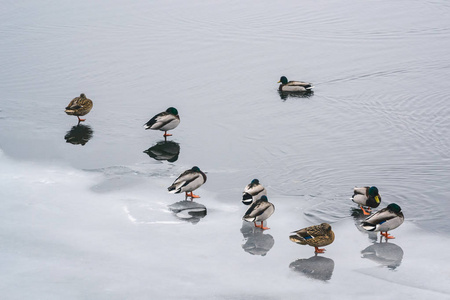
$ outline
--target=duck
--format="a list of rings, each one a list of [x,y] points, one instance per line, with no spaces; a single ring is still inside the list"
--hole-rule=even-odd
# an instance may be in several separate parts
[[[168,187],[169,193],[174,193],[176,194],[184,192],[186,201],[189,196],[191,199],[192,202],[194,198],[200,198],[200,196],[193,194],[193,191],[197,189],[201,186],[207,181],[207,177],[205,173],[199,169],[199,167],[195,166],[190,169],[185,171],[180,175],[176,179],[171,186]]]
[[[243,220],[249,222],[254,222],[255,227],[261,228],[263,230],[271,229],[263,226],[263,222],[269,218],[273,214],[275,210],[275,206],[269,202],[267,196],[263,195],[260,199],[254,202],[253,203],[243,216]],[[260,226],[255,222],[261,222]]]
[[[281,83],[278,90],[280,91],[289,92],[306,92],[311,91],[314,87],[312,83],[305,82],[299,81],[288,81],[288,80],[285,76],[281,76],[280,81],[279,79],[278,83]]]
[[[362,210],[364,215],[370,215],[371,211],[371,208],[376,208],[380,205],[381,201],[381,197],[379,194],[378,188],[375,186],[370,187],[366,186],[368,187],[355,187],[354,189],[354,193],[352,197],[352,201],[360,205],[361,210]],[[366,209],[363,209],[365,205]]]
[[[75,97],[75,98],[71,100],[67,107],[65,109],[66,114],[69,115],[73,115],[77,116],[78,120],[78,124],[79,123],[86,120],[87,119],[81,119],[80,116],[84,116],[90,112],[93,106],[93,101],[87,98],[84,93],[81,93],[79,97]]]
[[[267,193],[265,189],[260,183],[258,179],[253,179],[244,189],[242,200],[242,203],[246,205],[250,205],[251,204],[255,201],[260,199],[262,195],[267,195]]]
[[[361,225],[362,228],[368,231],[378,232],[387,239],[394,239],[395,237],[388,234],[388,232],[400,226],[404,221],[404,216],[399,205],[395,203],[388,204],[388,206],[373,214],[364,220]]]
[[[178,126],[180,122],[180,118],[178,114],[178,110],[174,107],[170,107],[165,111],[157,114],[151,118],[148,122],[144,124],[144,129],[160,130],[165,132],[163,136],[165,139],[169,136],[172,136],[172,134],[168,134],[167,131],[174,129]]]
[[[323,247],[331,244],[335,240],[335,235],[330,224],[326,223],[321,223],[323,224],[310,226],[293,232],[294,234],[289,237],[292,242],[303,245],[309,245],[315,248],[315,253],[324,253],[325,249],[318,247]]]

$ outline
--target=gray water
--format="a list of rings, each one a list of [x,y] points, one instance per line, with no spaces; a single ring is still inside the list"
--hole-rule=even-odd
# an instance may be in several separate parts
[[[332,297],[435,299],[449,299],[449,212],[450,88],[447,83],[450,75],[450,6],[444,1],[286,1],[261,1],[250,3],[223,1],[158,1],[135,3],[120,1],[27,1],[3,3],[0,15],[0,88],[1,210],[0,214],[1,294],[7,299],[295,299],[312,295],[320,300]],[[382,207],[393,202],[401,205],[406,222],[392,233],[397,239],[379,244],[379,239],[358,230],[359,216],[352,210],[356,206],[349,200],[354,186],[377,185],[382,197]],[[262,232],[241,222],[246,208],[239,202],[244,187],[255,177],[263,183],[277,212],[268,220],[269,231]],[[185,197],[165,192],[179,173],[195,165],[207,172],[208,180],[199,190],[195,216],[171,211]],[[143,152],[163,141],[162,131],[144,131],[142,124],[171,105],[178,109],[182,121],[169,140],[173,142],[164,157],[154,158]],[[314,257],[312,248],[291,243],[288,238],[290,232],[317,223],[331,222],[337,238],[324,255]],[[304,97],[279,95],[277,82],[281,76],[315,83],[314,94]],[[82,127],[76,127],[76,118],[63,113],[66,105],[82,92],[95,102]]]

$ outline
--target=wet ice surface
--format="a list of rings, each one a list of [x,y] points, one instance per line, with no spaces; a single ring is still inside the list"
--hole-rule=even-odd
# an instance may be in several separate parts
[[[449,6],[443,2],[395,2],[389,1],[340,3],[263,1],[250,7],[248,3],[154,1],[150,3],[106,2],[5,2],[0,19],[1,62],[0,139],[0,234],[1,296],[7,299],[274,299],[318,298],[449,299],[449,211],[450,143],[449,66]],[[397,238],[380,244],[379,235],[366,233],[357,226],[362,216],[349,199],[354,186],[375,185],[380,189],[384,208],[390,201],[401,205],[406,222],[391,233]],[[247,207],[241,204],[242,189],[254,178],[260,179],[277,211],[267,220],[270,230],[262,232],[241,220]],[[293,244],[288,238],[291,231],[329,221],[337,237],[324,254],[315,256],[312,247]],[[184,196],[167,194],[167,188],[182,171],[196,165],[207,172],[208,181],[195,192],[202,196],[193,203],[184,202]],[[177,107],[182,121],[165,143],[162,133],[143,129],[142,125],[152,116],[170,106]],[[62,111],[69,101],[83,91],[95,104],[82,125]],[[280,76],[314,82],[315,92],[307,95],[278,94],[276,82]]]
[[[435,298],[444,299],[449,296],[448,275],[450,254],[445,250],[450,244],[448,237],[426,232],[408,221],[392,232],[397,238],[387,243],[373,240],[355,227],[355,218],[345,206],[340,212],[347,216],[332,224],[337,240],[325,249],[327,253],[315,256],[313,247],[297,245],[288,240],[289,233],[308,224],[300,210],[297,197],[271,197],[278,210],[267,222],[271,229],[263,232],[242,221],[241,216],[247,208],[238,201],[227,203],[220,202],[214,193],[205,188],[198,189],[201,196],[191,207],[201,208],[203,203],[207,208],[207,215],[192,223],[189,219],[178,218],[174,212],[185,208],[183,197],[166,193],[164,187],[172,178],[157,178],[140,175],[139,170],[121,168],[86,171],[66,167],[24,163],[11,160],[2,153],[1,162],[3,169],[1,183],[3,209],[0,214],[2,227],[2,292],[10,299],[31,298],[35,297],[77,299],[85,297],[98,299],[145,298],[229,299],[254,298],[281,299],[314,293],[320,300],[338,292],[341,297],[367,297],[376,293],[378,297],[390,298],[399,295],[413,299]],[[118,189],[104,190],[110,184]],[[128,178],[134,176],[138,177],[133,182]]]

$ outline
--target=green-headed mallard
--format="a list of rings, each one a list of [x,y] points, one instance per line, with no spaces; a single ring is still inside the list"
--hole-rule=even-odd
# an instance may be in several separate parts
[[[258,179],[253,179],[250,184],[247,185],[244,189],[242,200],[242,203],[246,205],[250,205],[254,201],[259,200],[263,195],[267,195],[267,193],[265,189],[260,183]]]
[[[78,121],[81,122],[81,121],[85,121],[87,119],[80,119],[79,115],[80,116],[83,116],[89,113],[93,106],[93,101],[87,98],[86,98],[85,94],[81,93],[79,97],[74,98],[68,105],[65,109],[66,114],[70,115],[74,115],[78,117]]]
[[[361,225],[364,230],[378,232],[387,239],[391,239],[396,238],[389,235],[388,231],[392,230],[400,226],[404,221],[404,216],[401,211],[401,207],[395,203],[391,203],[386,207],[370,216],[363,221]]]
[[[314,87],[311,83],[299,81],[288,81],[288,79],[284,76],[283,75],[277,83],[281,83],[279,87],[279,91],[292,92],[304,92],[311,91]]]
[[[333,242],[335,238],[335,234],[332,230],[331,225],[327,223],[323,223],[321,224],[312,226],[298,230],[292,233],[296,234],[289,236],[290,240],[296,243],[303,245],[309,245],[315,247],[315,253],[324,253],[325,249],[320,249],[319,247],[327,246]]]
[[[371,209],[371,208],[375,208],[378,207],[381,201],[381,197],[377,188],[377,187],[373,186],[371,187],[355,187],[354,190],[354,194],[351,199],[352,199],[352,201],[360,205],[361,210],[363,211],[364,215],[370,215]],[[364,206],[368,207],[366,212],[364,208]]]
[[[147,131],[147,129],[160,130],[165,132],[163,136],[165,137],[173,135],[166,132],[175,128],[179,125],[180,121],[180,117],[179,117],[177,109],[173,107],[169,107],[166,111],[158,114],[153,117],[145,124],[144,123],[144,127]]]
[[[263,222],[269,218],[274,212],[275,208],[273,204],[269,202],[267,196],[263,195],[260,199],[254,202],[246,212],[244,216],[243,215],[243,220],[250,222],[254,222],[255,227],[261,228],[262,230],[271,229],[263,226]],[[255,222],[262,222],[259,226]]]
[[[198,188],[206,182],[207,178],[206,174],[200,170],[197,166],[195,166],[189,170],[184,171],[173,183],[168,189],[169,193],[179,193],[186,192],[186,198],[189,197],[193,200],[193,198],[199,198],[199,196],[191,193]]]

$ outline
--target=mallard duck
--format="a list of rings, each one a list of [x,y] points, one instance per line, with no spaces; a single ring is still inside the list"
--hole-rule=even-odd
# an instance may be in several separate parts
[[[169,107],[165,112],[162,112],[156,115],[152,118],[145,124],[144,123],[144,127],[147,131],[147,129],[160,130],[165,132],[163,136],[166,138],[167,136],[171,136],[173,135],[166,132],[175,128],[179,125],[180,121],[180,117],[179,117],[177,109],[173,107]]]
[[[87,119],[80,119],[79,115],[80,116],[83,116],[89,113],[93,106],[93,101],[87,98],[86,98],[85,94],[81,93],[79,97],[74,98],[68,105],[65,109],[66,114],[70,115],[74,115],[77,116],[79,122],[85,121]]]
[[[193,198],[200,198],[200,196],[191,193],[198,188],[206,182],[207,178],[206,174],[200,170],[197,166],[195,166],[189,170],[184,171],[173,183],[168,189],[169,193],[176,193],[174,194],[185,192],[186,194],[186,200],[189,196],[193,201]]]
[[[315,247],[315,253],[324,253],[325,249],[320,249],[319,247],[327,246],[333,242],[335,238],[335,234],[332,230],[331,225],[327,223],[323,223],[321,224],[312,226],[298,230],[292,233],[296,234],[289,236],[290,240],[296,243],[303,245],[309,245]]]
[[[371,187],[355,187],[354,190],[354,194],[351,199],[352,199],[352,201],[360,205],[361,210],[362,210],[364,215],[370,215],[371,209],[371,208],[375,208],[378,207],[381,201],[381,197],[377,188],[377,187],[373,186]],[[365,205],[367,208],[367,212],[364,208]]]
[[[401,211],[401,207],[395,203],[391,203],[385,208],[373,214],[364,220],[361,225],[364,230],[378,232],[387,239],[394,239],[394,237],[388,234],[388,231],[392,230],[400,226],[404,221],[404,216]]]
[[[288,81],[288,79],[284,76],[283,75],[277,83],[281,83],[279,87],[279,91],[292,92],[304,92],[311,91],[314,87],[311,83],[299,81]]]
[[[258,179],[253,179],[250,184],[247,185],[244,189],[242,200],[242,203],[246,205],[250,205],[253,201],[259,200],[263,195],[267,195],[267,193],[265,189],[260,183]]]
[[[271,229],[263,226],[263,222],[269,218],[274,212],[275,208],[273,204],[269,202],[267,196],[263,195],[260,199],[254,202],[246,212],[244,216],[243,215],[243,220],[250,222],[254,222],[255,227],[261,228],[262,230]],[[262,222],[259,226],[255,222]]]

